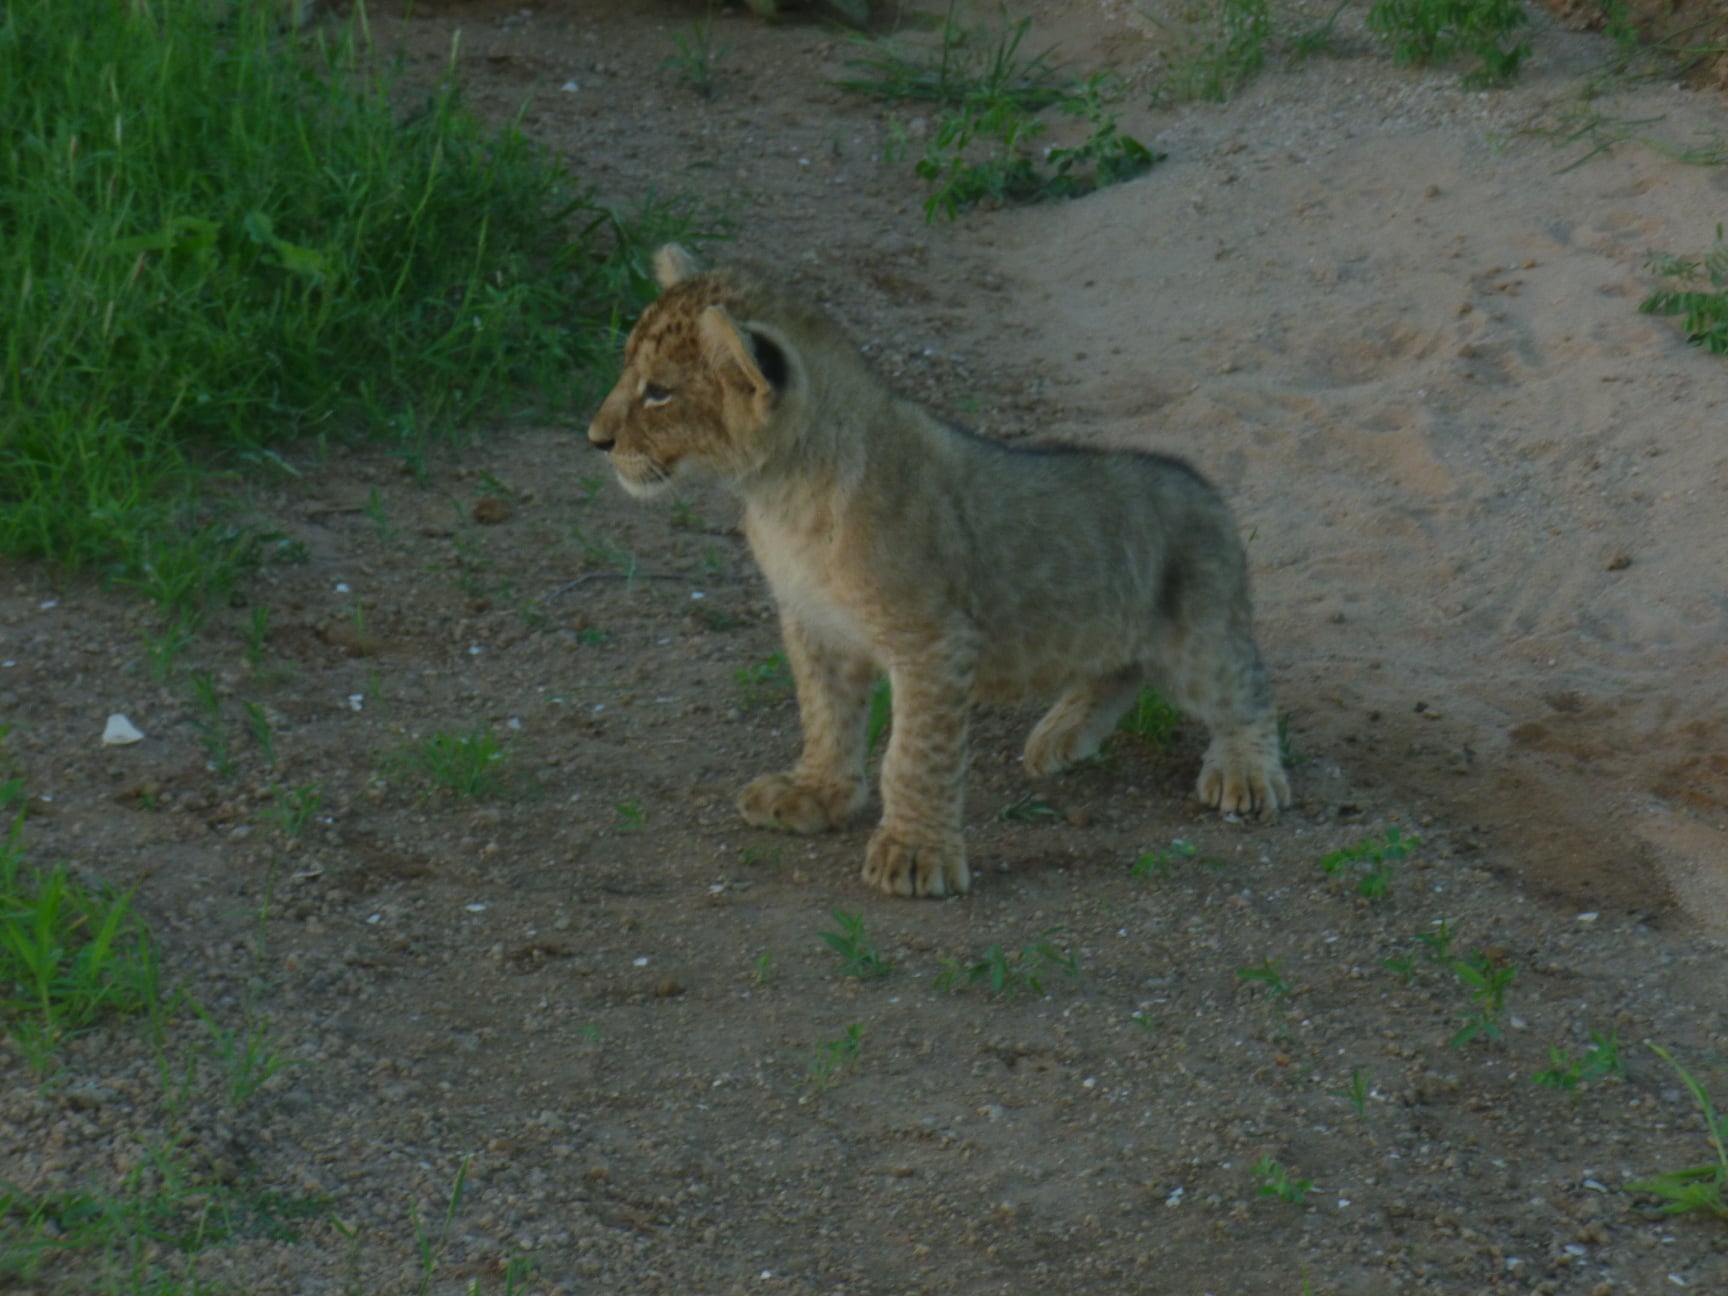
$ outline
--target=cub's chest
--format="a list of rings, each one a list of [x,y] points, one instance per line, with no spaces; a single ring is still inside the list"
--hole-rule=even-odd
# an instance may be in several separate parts
[[[871,637],[860,619],[861,601],[839,560],[838,549],[831,531],[796,529],[762,515],[746,514],[745,529],[752,551],[780,606],[822,638],[861,650],[868,647]]]

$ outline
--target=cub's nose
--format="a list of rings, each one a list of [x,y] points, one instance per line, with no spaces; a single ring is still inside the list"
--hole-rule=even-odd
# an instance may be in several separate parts
[[[596,425],[591,424],[587,432],[588,439],[593,448],[603,452],[610,451],[615,443],[615,439],[609,436]]]

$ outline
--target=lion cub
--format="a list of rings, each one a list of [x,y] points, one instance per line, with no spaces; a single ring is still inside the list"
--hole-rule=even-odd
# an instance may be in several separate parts
[[[758,778],[740,792],[739,807],[748,822],[809,835],[841,825],[866,803],[867,702],[878,666],[892,681],[892,730],[881,776],[883,819],[868,843],[863,878],[890,894],[940,897],[970,888],[961,827],[969,707],[973,699],[1056,696],[1025,745],[1025,768],[1041,778],[1094,754],[1146,682],[1211,730],[1196,790],[1206,806],[1271,818],[1291,797],[1280,759],[1271,688],[1253,639],[1245,556],[1220,495],[1182,461],[1152,454],[1005,447],[955,430],[886,388],[827,317],[743,268],[702,272],[684,249],[667,245],[655,257],[661,293],[626,341],[623,372],[587,432],[631,495],[651,498],[688,468],[715,471],[743,497],[747,539],[774,592],[801,713],[803,752],[795,769]]]

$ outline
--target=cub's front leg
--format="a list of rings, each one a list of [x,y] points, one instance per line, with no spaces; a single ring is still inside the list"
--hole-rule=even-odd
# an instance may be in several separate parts
[[[794,770],[759,777],[742,789],[737,803],[748,823],[808,835],[838,827],[864,806],[868,793],[865,772],[868,699],[874,672],[869,658],[842,650],[813,637],[796,617],[782,609],[781,624],[787,656],[795,681],[803,740],[803,752]]]
[[[882,772],[883,819],[869,842],[863,873],[865,881],[893,895],[939,897],[967,892],[971,883],[961,834],[969,709],[976,655],[972,644],[935,644],[930,650],[891,668],[892,730]]]

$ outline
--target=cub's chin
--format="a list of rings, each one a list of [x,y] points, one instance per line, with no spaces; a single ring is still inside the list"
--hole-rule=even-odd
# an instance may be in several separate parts
[[[649,500],[665,494],[672,485],[672,472],[657,465],[644,464],[638,467],[627,468],[621,465],[615,467],[615,474],[621,486],[632,497],[643,500]]]

